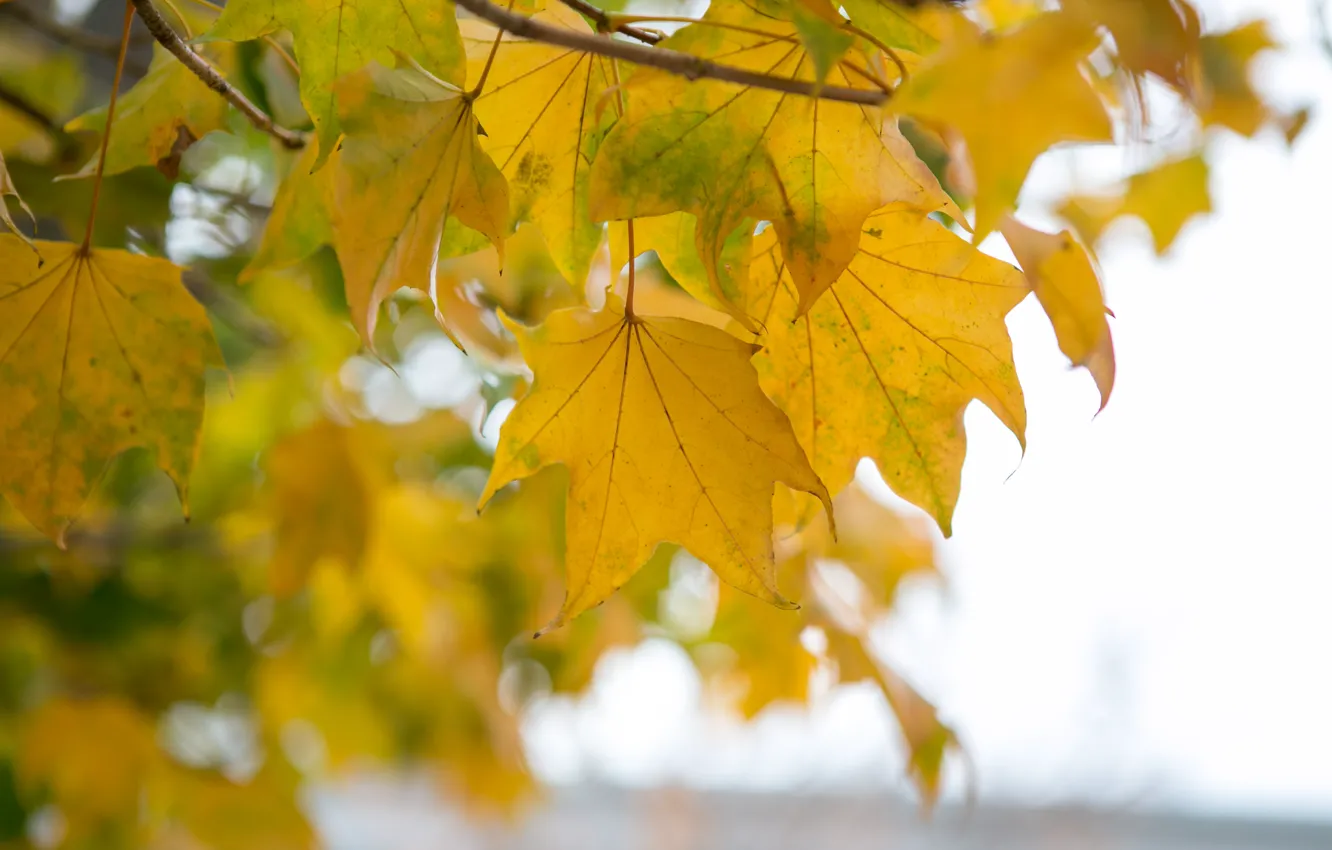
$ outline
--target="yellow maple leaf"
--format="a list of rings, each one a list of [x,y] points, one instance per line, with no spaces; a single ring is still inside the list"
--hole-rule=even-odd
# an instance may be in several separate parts
[[[314,123],[318,138],[320,166],[334,150],[340,129],[335,82],[372,62],[391,63],[394,50],[410,55],[438,78],[453,84],[462,84],[465,62],[453,6],[422,0],[236,0],[227,3],[215,25],[204,35],[205,40],[247,41],[285,29],[292,34],[295,55],[300,64],[300,96]]]
[[[532,221],[540,228],[555,263],[570,284],[579,290],[587,277],[590,261],[601,239],[602,226],[591,218],[588,205],[588,184],[592,161],[615,114],[602,97],[616,83],[611,60],[574,50],[505,36],[494,56],[485,87],[474,103],[477,116],[486,133],[482,143],[508,180],[514,221]],[[478,78],[491,54],[495,31],[482,27],[464,33],[469,56],[469,77]],[[534,19],[575,32],[592,33],[580,15],[558,4]]]
[[[1071,196],[1063,202],[1057,212],[1071,223],[1085,241],[1092,246],[1098,243],[1107,227],[1120,216],[1136,216],[1146,223],[1151,233],[1156,254],[1165,255],[1187,222],[1195,216],[1209,213],[1211,209],[1208,166],[1202,154],[1168,162],[1130,177],[1121,192]]]
[[[1271,117],[1271,111],[1253,86],[1250,67],[1257,54],[1278,46],[1270,35],[1266,21],[1254,21],[1229,31],[1203,36],[1200,45],[1202,86],[1195,103],[1204,126],[1224,126],[1244,136],[1253,136]]]
[[[1031,165],[1038,156],[1054,144],[1067,141],[1111,141],[1112,127],[1104,105],[1079,68],[1095,43],[1090,26],[1068,14],[1046,13],[1005,35],[961,38],[937,52],[931,62],[898,90],[893,102],[895,110],[954,127],[965,137],[973,166],[976,185],[975,237],[977,243],[993,230],[1003,215],[1014,207]]]
[[[37,242],[44,265],[19,238],[0,234],[0,420],[0,490],[39,530],[60,541],[112,457],[129,447],[142,446],[155,453],[157,464],[171,476],[185,504],[189,474],[196,456],[204,402],[204,369],[222,362],[205,312],[181,284],[179,268],[167,261],[111,250],[85,251],[70,243]]]
[[[611,294],[603,311],[562,310],[534,329],[510,324],[535,375],[534,385],[503,425],[492,473],[479,502],[483,507],[500,488],[552,464],[565,464],[570,477],[567,517],[567,598],[549,629],[600,603],[629,579],[662,542],[678,542],[714,569],[725,582],[779,606],[792,607],[776,588],[772,541],[772,496],[776,481],[818,496],[831,511],[826,489],[810,467],[785,416],[761,393],[751,362],[753,347],[718,329],[685,320],[626,316],[620,300]]]
[[[757,236],[746,304],[766,328],[765,348],[756,360],[764,390],[787,412],[813,467],[834,494],[850,481],[860,458],[871,457],[896,493],[932,514],[947,535],[958,495],[965,445],[961,414],[972,399],[982,400],[1019,439],[1024,440],[1026,413],[1004,317],[1029,291],[1018,269],[982,254],[937,222],[911,209],[890,207],[867,219],[859,251],[843,275],[803,318],[799,316],[796,289],[769,230]]]
[[[1019,261],[1031,286],[1052,324],[1061,350],[1074,364],[1088,368],[1100,392],[1102,410],[1108,402],[1114,384],[1115,360],[1105,304],[1098,274],[1087,251],[1068,231],[1052,234],[1033,229],[1010,217],[1001,224],[1000,229]]]
[[[114,131],[108,144],[104,173],[111,176],[142,165],[158,166],[172,178],[184,150],[207,133],[225,128],[229,105],[164,48],[157,48],[149,72],[117,100]],[[235,49],[231,44],[209,45],[205,55],[225,77],[235,70]],[[103,132],[106,124],[106,110],[103,106],[68,122],[67,131]],[[76,176],[89,177],[97,171],[98,160],[94,156]]]
[[[692,81],[651,68],[638,70],[626,83],[626,115],[608,135],[592,169],[591,206],[596,218],[622,219],[661,215],[683,209],[697,216],[696,248],[713,276],[727,239],[745,219],[772,221],[799,292],[802,313],[836,279],[856,252],[861,224],[872,211],[890,202],[906,202],[926,211],[943,210],[958,219],[962,216],[897,128],[897,117],[875,107],[825,101],[709,80]],[[713,4],[701,24],[689,25],[664,42],[663,46],[786,79],[813,80],[815,71],[794,27],[761,15],[740,2]],[[872,72],[864,55],[854,50],[829,73],[829,82],[853,88],[869,85],[855,71]],[[739,320],[753,329],[743,311],[734,310]],[[715,279],[718,299],[726,300]]]
[[[342,265],[353,322],[367,344],[372,338],[380,302],[395,290],[407,285],[429,292],[442,237],[450,220],[485,235],[501,252],[510,209],[505,178],[480,146],[471,97],[455,86],[436,78],[414,62],[400,58],[401,65],[393,71],[374,64],[341,80],[337,87],[344,137],[334,165],[333,242]]]

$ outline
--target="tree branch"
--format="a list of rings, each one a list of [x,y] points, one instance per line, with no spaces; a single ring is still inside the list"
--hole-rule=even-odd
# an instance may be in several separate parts
[[[582,0],[560,0],[564,5],[591,19],[599,32],[617,32],[633,38],[646,44],[655,45],[664,37],[659,33],[639,28],[626,23],[618,25],[607,12]]]
[[[758,88],[834,101],[880,106],[888,100],[889,94],[878,90],[866,90],[837,86],[820,86],[813,82],[775,77],[713,62],[687,53],[586,34],[551,26],[521,14],[512,13],[486,0],[455,0],[456,5],[516,36],[532,40],[656,68],[692,80],[707,78]],[[133,0],[137,4],[147,0]]]
[[[240,111],[258,129],[274,137],[285,147],[292,149],[303,148],[306,142],[303,135],[281,127],[274,123],[272,118],[227,81],[207,60],[185,43],[166,21],[150,0],[130,0],[139,16],[155,39],[172,54],[209,88],[220,95]]]

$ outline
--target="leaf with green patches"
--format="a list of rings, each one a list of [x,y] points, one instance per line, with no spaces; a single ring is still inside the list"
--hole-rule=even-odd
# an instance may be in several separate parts
[[[611,60],[574,50],[518,39],[506,33],[497,51],[483,90],[475,102],[476,115],[485,131],[482,144],[509,181],[513,222],[531,221],[539,227],[560,273],[580,292],[587,278],[591,258],[602,238],[602,225],[592,219],[588,206],[588,186],[592,161],[615,116],[615,107],[605,101],[616,77]],[[478,79],[490,55],[495,33],[491,28],[468,26],[464,35],[470,60],[469,77]],[[558,4],[535,19],[585,35],[592,32],[579,15]]]
[[[716,268],[727,239],[745,219],[772,221],[800,296],[802,313],[838,278],[857,251],[861,225],[872,211],[890,202],[905,202],[925,211],[944,210],[957,219],[961,214],[897,129],[896,117],[874,107],[825,101],[709,80],[693,81],[652,69],[642,69],[626,82],[627,113],[607,137],[592,171],[592,212],[598,218],[620,219],[661,215],[682,209],[697,216],[697,246],[719,298],[724,300]],[[792,25],[762,16],[741,2],[713,4],[702,23],[688,26],[662,44],[667,47],[782,78],[808,81],[814,78],[813,64]],[[828,83],[875,90],[857,71],[876,72],[862,53],[853,51],[831,71]],[[752,322],[737,306],[735,316],[752,328]]]
[[[108,144],[104,174],[113,175],[144,165],[159,167],[169,177],[174,178],[181,153],[203,136],[226,126],[229,105],[166,50],[157,47],[149,73],[117,99],[114,131]],[[203,54],[225,77],[235,72],[235,47],[227,44],[208,45]],[[73,119],[66,130],[102,133],[106,124],[106,107],[101,107]],[[98,160],[94,156],[76,176],[89,177],[96,172]]]
[[[230,0],[213,28],[203,37],[207,40],[248,41],[285,29],[291,33],[301,72],[301,98],[316,128],[319,148],[318,165],[322,164],[333,151],[340,129],[334,82],[372,62],[391,65],[395,51],[410,55],[437,78],[457,86],[463,83],[465,60],[452,4],[432,0]]]
[[[77,516],[111,458],[130,447],[143,446],[155,453],[157,464],[171,476],[185,504],[189,475],[195,460],[202,417],[205,366],[222,364],[206,313],[181,284],[179,268],[167,261],[110,250],[81,251],[77,244],[36,242],[45,264],[16,236],[0,237],[0,440],[0,490],[39,530],[58,541]]]
[[[987,256],[918,211],[895,206],[867,219],[858,254],[827,294],[804,316],[798,314],[798,292],[770,230],[757,236],[745,304],[766,329],[765,347],[756,360],[763,388],[789,416],[815,470],[835,495],[850,482],[860,458],[871,457],[895,492],[930,513],[947,535],[958,496],[965,445],[962,414],[972,399],[981,399],[1022,442],[1027,418],[1004,317],[1029,291],[1018,269]]]

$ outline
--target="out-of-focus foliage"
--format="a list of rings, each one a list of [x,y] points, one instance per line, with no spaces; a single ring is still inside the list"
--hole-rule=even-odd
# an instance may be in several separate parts
[[[959,737],[885,659],[875,636],[905,576],[937,577],[934,538],[950,532],[965,452],[962,411],[979,399],[1022,441],[1026,414],[1004,316],[1034,291],[1069,362],[1089,369],[1106,403],[1115,377],[1110,322],[1093,250],[1116,218],[1142,218],[1161,253],[1210,205],[1208,147],[1225,133],[1295,139],[1308,113],[1285,113],[1254,87],[1254,59],[1277,48],[1262,22],[1217,31],[1202,0],[977,0],[968,4],[864,0],[717,0],[694,23],[615,15],[589,18],[554,0],[510,6],[563,33],[558,43],[514,37],[442,3],[293,0],[161,3],[164,20],[261,112],[306,135],[304,151],[276,142],[135,25],[107,138],[108,99],[124,4],[105,0],[80,24],[42,0],[0,2],[0,204],[0,298],[0,772],[0,846],[298,848],[316,843],[299,802],[303,787],[368,767],[422,769],[477,812],[514,811],[537,792],[523,759],[519,724],[531,699],[584,691],[605,651],[657,635],[685,647],[717,704],[751,718],[776,702],[809,700],[816,682],[872,682],[896,716],[920,798],[932,803]],[[1038,231],[1016,207],[1034,161],[1069,142],[1128,143],[1154,157],[1119,187],[1071,187],[1056,209],[1072,230]],[[613,59],[591,49],[613,36],[761,76],[749,84]],[[853,476],[864,457],[918,513],[877,502]],[[975,248],[991,230],[1002,234],[1021,269]],[[852,91],[855,101],[808,98],[801,86]]]

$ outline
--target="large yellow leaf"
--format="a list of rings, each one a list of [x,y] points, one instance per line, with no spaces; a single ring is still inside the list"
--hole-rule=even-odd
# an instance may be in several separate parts
[[[501,487],[552,464],[565,464],[570,476],[567,520],[568,595],[551,628],[602,602],[635,573],[662,541],[680,543],[734,587],[781,606],[791,607],[776,587],[772,542],[772,496],[776,481],[818,496],[831,512],[827,491],[811,469],[785,416],[761,393],[750,359],[753,347],[720,330],[686,320],[627,317],[613,294],[603,311],[567,310],[556,312],[542,325],[531,329],[511,325],[536,376],[532,390],[518,405],[503,427],[491,475],[480,501],[483,506]]]
[[[1033,229],[1010,217],[1001,224],[1001,230],[1021,265],[1031,286],[1052,324],[1061,350],[1074,364],[1088,368],[1101,394],[1101,410],[1107,404],[1115,381],[1115,359],[1105,304],[1098,274],[1087,251],[1068,231],[1054,235]]]
[[[804,317],[798,314],[796,289],[770,231],[756,238],[747,304],[767,329],[766,345],[756,361],[764,390],[787,412],[816,472],[835,495],[850,481],[860,458],[871,457],[896,493],[930,513],[948,535],[959,489],[965,447],[962,414],[971,399],[981,400],[1023,441],[1027,415],[1003,318],[1028,292],[1020,271],[981,253],[941,225],[913,210],[894,207],[877,213],[866,221],[858,255],[826,295]]]
[[[592,171],[591,203],[594,217],[616,219],[660,215],[682,209],[698,216],[696,243],[710,275],[714,275],[725,241],[745,219],[772,220],[799,292],[801,313],[839,276],[856,252],[861,224],[872,211],[890,202],[906,202],[926,211],[941,209],[960,219],[958,211],[897,129],[896,118],[877,108],[814,99],[706,80],[693,81],[652,69],[642,69],[626,82],[627,113],[607,137]],[[662,44],[667,47],[787,79],[812,80],[815,72],[793,26],[759,15],[738,1],[711,6],[702,24],[688,26]],[[855,87],[869,84],[841,63],[828,76],[832,84]],[[853,50],[846,60],[865,71],[865,56]],[[729,29],[730,25],[756,29],[759,34]]]
[[[108,144],[105,167],[105,174],[117,174],[142,165],[160,166],[172,178],[180,155],[188,146],[208,133],[225,127],[229,107],[226,101],[210,89],[165,49],[157,48],[149,73],[117,100],[114,131]],[[106,108],[102,107],[75,118],[66,126],[69,131],[103,132],[106,122]],[[235,48],[231,45],[209,45],[205,54],[224,76],[232,74],[235,64]],[[90,176],[98,169],[95,157],[79,172],[79,176]]]
[[[36,242],[45,264],[17,237],[0,235],[0,452],[0,490],[40,530],[59,541],[113,456],[130,447],[143,446],[156,454],[156,463],[171,476],[184,503],[203,413],[204,368],[222,364],[206,313],[181,285],[179,268],[166,261],[110,250],[83,252],[71,243]]]
[[[453,5],[429,0],[231,0],[205,39],[239,41],[256,39],[282,29],[290,31],[301,70],[300,85],[302,100],[314,123],[318,136],[320,165],[333,152],[340,127],[334,82],[372,62],[391,63],[394,50],[410,55],[437,77],[458,86],[463,82],[464,58]]]
[[[394,71],[375,64],[343,79],[337,86],[344,136],[335,164],[333,230],[335,248],[343,269],[352,321],[367,342],[371,340],[381,300],[405,285],[429,291],[442,235],[449,220],[480,232],[501,250],[509,214],[506,180],[478,143],[478,126],[469,97],[457,87],[436,78],[414,63],[406,60]]]
[[[588,185],[592,161],[616,111],[602,97],[615,82],[611,60],[574,50],[518,39],[506,33],[495,56],[484,90],[475,102],[476,114],[486,133],[482,143],[508,179],[514,221],[532,221],[540,228],[558,269],[579,291],[586,280],[591,258],[601,240],[602,226],[592,220],[588,206]],[[465,38],[471,65],[469,77],[478,78],[494,40],[494,31],[480,26],[474,35],[469,29]],[[591,30],[578,14],[558,3],[534,18],[554,26],[590,35]]]
[[[1078,67],[1096,43],[1090,26],[1067,14],[1049,12],[1007,35],[961,38],[938,52],[933,60],[900,89],[892,102],[896,110],[957,128],[966,139],[976,179],[975,237],[977,242],[993,230],[1001,216],[1013,208],[1035,157],[1055,144],[1067,141],[1111,141],[1112,127],[1103,103]]]

